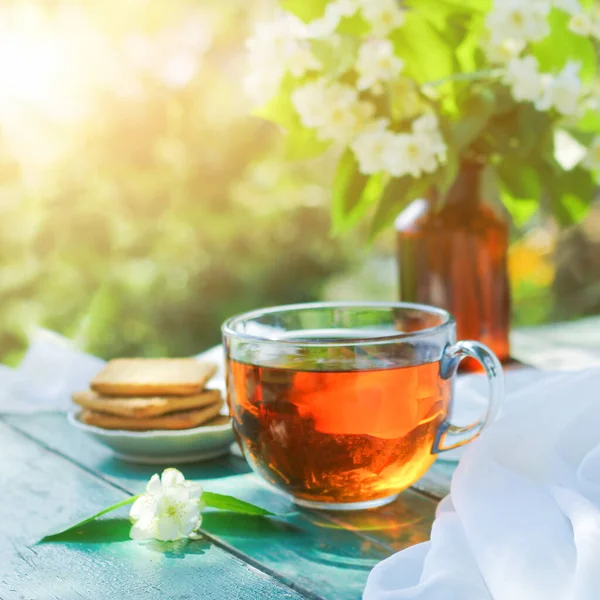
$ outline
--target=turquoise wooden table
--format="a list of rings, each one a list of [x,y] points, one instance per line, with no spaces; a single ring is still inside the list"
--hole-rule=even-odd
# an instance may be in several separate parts
[[[84,543],[77,531],[54,543],[36,543],[46,532],[89,515],[132,494],[140,493],[156,467],[129,464],[113,458],[110,451],[69,426],[61,413],[0,417],[0,600],[63,600],[87,598],[92,600],[165,599],[278,599],[359,600],[370,569],[379,561],[402,548],[428,539],[438,499],[447,492],[453,465],[439,461],[414,488],[406,491],[392,504],[377,510],[352,513],[330,513],[300,509],[256,479],[243,460],[232,456],[205,463],[178,466],[188,478],[202,481],[208,490],[237,496],[287,516],[278,520],[221,513],[204,513],[203,541],[166,544],[152,543],[142,544],[130,540],[126,509],[87,527]],[[600,363],[600,321],[590,320],[572,324],[514,332],[513,342],[515,356],[539,367],[582,367]]]

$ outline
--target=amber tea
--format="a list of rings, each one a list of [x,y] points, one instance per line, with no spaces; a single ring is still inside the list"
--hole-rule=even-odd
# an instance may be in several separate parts
[[[455,320],[444,309],[405,303],[317,303],[263,309],[231,318],[223,326],[227,371],[228,400],[236,437],[252,469],[267,481],[291,496],[296,503],[318,509],[353,510],[378,507],[394,500],[398,493],[415,483],[433,463],[437,454],[471,441],[496,416],[503,393],[501,364],[490,350],[477,341],[456,341]],[[450,422],[453,389],[452,381],[461,360],[467,356],[481,363],[489,379],[490,398],[486,413],[474,423],[460,428]]]
[[[450,392],[450,381],[440,378],[438,362],[409,367],[359,371],[307,371],[255,366],[232,361],[229,366],[233,382],[231,404],[236,434],[254,468],[269,482],[299,498],[316,502],[361,502],[390,496],[408,487],[426,471],[433,462],[432,446],[440,423],[446,415]]]

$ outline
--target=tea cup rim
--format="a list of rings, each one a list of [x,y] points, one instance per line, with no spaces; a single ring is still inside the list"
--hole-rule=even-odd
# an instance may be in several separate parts
[[[266,343],[308,347],[330,347],[396,343],[418,337],[422,337],[439,333],[455,326],[455,320],[451,313],[441,308],[430,305],[416,303],[375,301],[362,302],[358,301],[346,302],[329,301],[323,302],[299,303],[267,307],[238,314],[227,319],[221,327],[224,338],[229,337],[249,342]],[[313,340],[301,340],[290,338],[268,337],[236,330],[235,326],[241,322],[256,319],[262,316],[278,313],[321,308],[329,308],[400,309],[415,310],[430,314],[434,314],[442,318],[442,322],[432,327],[428,327],[414,331],[386,334],[374,337],[346,337],[333,341],[329,339],[320,341],[317,337]]]

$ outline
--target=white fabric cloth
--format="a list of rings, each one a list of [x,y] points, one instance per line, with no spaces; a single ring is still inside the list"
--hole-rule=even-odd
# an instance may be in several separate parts
[[[477,421],[486,411],[489,396],[487,379],[484,374],[474,373],[456,377],[455,392],[451,418],[452,423],[459,426],[465,426]],[[505,395],[500,414],[506,414],[522,404],[523,393],[530,387],[563,375],[565,371],[541,371],[536,369],[523,367],[505,372]],[[442,453],[439,458],[444,461],[457,462],[466,450],[467,445],[454,450]],[[471,437],[469,432],[465,437]]]
[[[600,592],[600,370],[596,368],[576,373],[542,375],[540,381],[512,392],[501,416],[481,437],[467,448],[452,479],[450,495],[439,505],[430,541],[401,551],[376,566],[369,576],[363,600],[598,600]]]
[[[29,347],[19,366],[15,370],[0,364],[0,414],[17,414],[21,413],[67,411],[72,408],[71,393],[86,389],[91,379],[102,369],[105,361],[89,355],[76,348],[73,342],[55,333],[40,329],[33,336]]]

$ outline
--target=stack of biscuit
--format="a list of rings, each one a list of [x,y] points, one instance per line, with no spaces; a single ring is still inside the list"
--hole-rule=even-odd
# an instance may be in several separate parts
[[[72,394],[73,401],[84,409],[78,417],[83,423],[107,429],[146,431],[151,430],[183,430],[205,425],[220,424],[227,421],[227,417],[219,416],[223,401],[220,391],[204,389],[217,370],[216,364],[190,359],[117,359],[108,362],[104,368],[92,381],[89,390]]]

